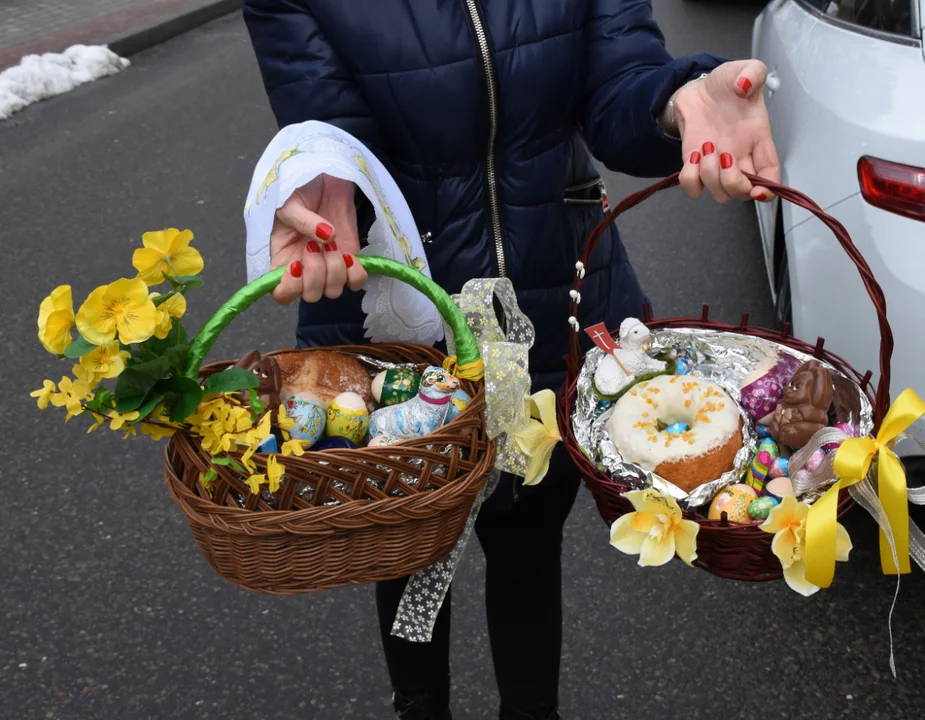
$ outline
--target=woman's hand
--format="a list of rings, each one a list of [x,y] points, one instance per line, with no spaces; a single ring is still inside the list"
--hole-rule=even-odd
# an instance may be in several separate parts
[[[354,200],[355,185],[351,182],[322,174],[298,190],[277,210],[270,241],[271,265],[273,269],[286,265],[287,269],[272,296],[279,304],[288,304],[300,297],[307,302],[316,302],[323,296],[334,299],[341,295],[345,285],[352,290],[359,290],[366,283],[367,273],[354,257],[360,249]]]
[[[778,183],[780,176],[779,162],[773,141],[762,89],[767,76],[767,67],[757,59],[724,63],[703,79],[687,84],[676,92],[674,103],[676,120],[681,135],[684,164],[679,183],[689,197],[698,197],[705,187],[718,202],[726,202],[733,197],[766,201],[774,197],[768,190],[752,184],[742,173],[748,172]]]

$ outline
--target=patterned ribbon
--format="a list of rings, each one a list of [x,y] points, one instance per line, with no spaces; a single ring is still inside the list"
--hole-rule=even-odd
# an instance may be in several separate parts
[[[528,460],[512,437],[514,432],[529,422],[528,405],[523,401],[529,395],[531,384],[528,366],[528,355],[535,339],[533,324],[519,309],[512,283],[507,278],[471,279],[453,299],[477,341],[483,362],[486,400],[486,431],[496,445],[495,468],[485,486],[476,498],[462,534],[448,555],[433,565],[411,576],[400,601],[390,634],[414,642],[430,642],[436,619],[473,530],[478,513],[483,503],[496,488],[501,472],[524,476]],[[449,331],[446,336],[450,356],[456,355],[455,340]],[[500,305],[505,332],[495,311],[495,299]]]

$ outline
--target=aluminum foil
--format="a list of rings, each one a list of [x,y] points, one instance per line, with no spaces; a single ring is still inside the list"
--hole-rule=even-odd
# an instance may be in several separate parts
[[[593,379],[597,367],[604,355],[602,349],[594,348],[588,354],[578,379],[576,403],[572,421],[576,439],[582,450],[601,471],[636,489],[653,487],[677,500],[682,508],[691,509],[707,505],[721,488],[741,482],[757,447],[758,438],[740,405],[739,409],[744,421],[742,435],[743,447],[736,455],[733,469],[714,480],[700,486],[689,493],[654,473],[624,460],[608,436],[606,425],[613,412],[613,402],[601,400],[595,391]],[[751,336],[691,328],[675,328],[653,332],[650,354],[657,355],[666,351],[679,350],[693,361],[691,375],[716,383],[739,405],[741,384],[745,376],[764,358],[786,353],[804,362],[815,358],[780,344]],[[860,435],[868,435],[873,428],[872,409],[868,398],[858,390],[861,406]],[[809,501],[818,498],[835,480],[834,475],[802,499]],[[831,372],[845,376],[826,363],[822,362]]]

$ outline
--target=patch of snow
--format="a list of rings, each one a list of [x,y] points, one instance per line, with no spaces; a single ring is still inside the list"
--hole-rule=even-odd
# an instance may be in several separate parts
[[[26,55],[19,64],[0,72],[0,120],[6,119],[13,114],[34,103],[69,91],[78,86],[118,72],[130,65],[129,60],[120,57],[104,46],[75,45],[60,53],[48,53],[41,55]]]

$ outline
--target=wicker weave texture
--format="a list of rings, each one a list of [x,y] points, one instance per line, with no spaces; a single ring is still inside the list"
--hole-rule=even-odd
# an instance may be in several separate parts
[[[287,480],[276,496],[251,494],[241,478],[231,467],[221,467],[210,494],[200,483],[200,474],[210,467],[210,457],[189,434],[177,433],[166,450],[165,479],[171,496],[184,513],[193,536],[207,560],[222,578],[245,589],[272,594],[294,594],[396,578],[423,569],[445,555],[456,544],[474,501],[493,465],[494,447],[484,432],[484,387],[463,382],[473,401],[454,421],[437,432],[390,447],[330,450],[283,458]],[[442,364],[443,356],[432,348],[397,344],[325,348],[397,363]],[[203,370],[204,375],[220,371],[231,363],[214,364]],[[260,472],[265,468],[266,454],[253,456]]]

